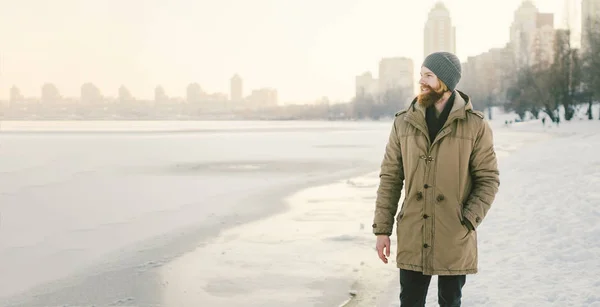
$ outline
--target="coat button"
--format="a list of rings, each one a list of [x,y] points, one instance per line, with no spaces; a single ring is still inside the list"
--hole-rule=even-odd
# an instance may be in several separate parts
[[[424,244],[423,246],[424,248],[428,248],[430,246],[428,244]]]
[[[417,200],[421,200],[423,197],[423,196],[422,192],[418,192],[416,198]]]
[[[444,195],[440,194],[437,196],[437,201],[440,202],[441,202],[445,199]]]
[[[480,223],[481,220],[480,217],[476,217],[476,223]]]
[[[424,219],[428,219],[426,218],[430,217],[426,214],[424,214],[423,217]]]
[[[372,224],[372,228],[376,228],[377,226],[377,224]]]
[[[426,183],[424,186],[425,189],[428,189],[429,187],[428,183],[427,185]]]

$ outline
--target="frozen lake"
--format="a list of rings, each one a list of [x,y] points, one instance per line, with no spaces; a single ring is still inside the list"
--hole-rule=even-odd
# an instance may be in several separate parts
[[[8,297],[36,286],[43,286],[30,293],[50,293],[50,297],[57,297],[56,305],[72,301],[64,283],[45,284],[65,277],[80,276],[69,281],[81,284],[89,275],[136,267],[141,263],[163,262],[215,236],[224,228],[280,211],[285,208],[281,199],[290,192],[313,185],[365,172],[377,167],[389,125],[385,123],[340,123],[186,122],[130,123],[114,122],[51,123],[3,122],[0,138],[0,297]],[[78,303],[100,303],[120,298],[121,293],[113,293],[123,285],[106,285],[104,290],[95,290],[93,294],[83,292]],[[135,278],[119,272],[119,278]],[[128,285],[133,293],[137,293],[136,285]]]

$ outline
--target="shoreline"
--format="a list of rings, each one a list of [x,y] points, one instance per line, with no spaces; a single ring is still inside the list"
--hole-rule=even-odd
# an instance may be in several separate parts
[[[352,294],[362,269],[371,265],[371,260],[378,259],[374,250],[367,247],[372,243],[369,225],[370,215],[362,215],[363,219],[347,219],[335,216],[348,204],[361,206],[360,200],[364,198],[364,194],[350,195],[331,191],[346,189],[359,189],[374,197],[372,189],[377,187],[359,182],[363,178],[376,178],[377,171],[370,168],[338,179],[311,185],[287,195],[280,200],[285,203],[286,210],[257,221],[226,230],[212,242],[176,259],[163,267],[164,280],[178,280],[167,285],[164,306],[196,306],[203,304],[218,306],[231,306],[251,302],[248,306],[308,306],[344,306],[353,300]],[[358,257],[348,257],[343,247],[358,248]],[[261,290],[253,289],[249,284],[260,284]],[[361,207],[368,212],[373,210],[373,206]],[[238,300],[232,296],[240,295],[241,291],[245,296]],[[358,211],[346,208],[351,215]],[[335,228],[331,225],[339,225],[342,229]],[[276,233],[268,234],[274,228]]]
[[[120,302],[128,302],[132,304],[149,304],[156,307],[157,300],[163,287],[157,272],[162,267],[191,252],[199,246],[207,246],[228,230],[284,213],[290,210],[290,204],[285,201],[288,196],[303,190],[366,173],[372,172],[374,166],[362,161],[350,169],[344,169],[337,166],[337,170],[327,173],[306,175],[303,180],[287,182],[279,186],[260,191],[242,198],[239,201],[251,204],[262,203],[271,203],[267,205],[253,207],[242,214],[232,213],[222,218],[221,224],[208,226],[196,225],[183,228],[142,241],[123,250],[112,252],[99,263],[83,269],[70,276],[35,286],[23,292],[1,298],[0,301],[7,306],[39,306],[72,304],[85,306],[92,305],[101,306],[114,304]],[[95,293],[87,299],[85,293],[92,293],[99,284],[107,287],[104,294]],[[108,279],[115,281],[111,286],[106,285]],[[132,293],[140,292],[139,297],[132,297]]]

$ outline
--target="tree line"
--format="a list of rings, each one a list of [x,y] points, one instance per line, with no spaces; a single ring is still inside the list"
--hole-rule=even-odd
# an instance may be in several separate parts
[[[513,111],[524,121],[528,113],[536,119],[544,115],[554,122],[559,121],[559,109],[564,110],[562,114],[565,120],[570,120],[574,117],[581,106],[587,106],[586,116],[592,120],[592,107],[594,103],[600,100],[600,19],[593,20],[589,19],[582,38],[582,48],[574,48],[571,42],[572,31],[565,29],[555,30],[551,57],[540,48],[534,48],[532,53],[523,53],[524,62],[519,63],[513,58],[497,67],[492,77],[488,76],[481,76],[467,85],[469,93],[475,98],[476,108],[484,109],[494,106],[502,105],[506,111]]]

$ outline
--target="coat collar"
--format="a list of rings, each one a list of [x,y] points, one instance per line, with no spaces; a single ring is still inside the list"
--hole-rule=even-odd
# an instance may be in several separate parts
[[[453,108],[451,110],[446,123],[450,123],[456,119],[462,119],[466,118],[466,111],[472,109],[472,105],[470,97],[464,93],[458,90],[455,90],[455,95]],[[411,103],[410,109],[408,113],[409,118],[418,123],[426,126],[425,117],[425,107],[421,106],[417,101],[417,97],[415,97]]]

